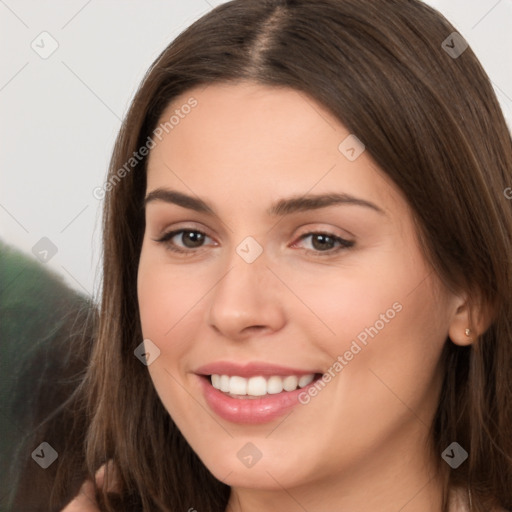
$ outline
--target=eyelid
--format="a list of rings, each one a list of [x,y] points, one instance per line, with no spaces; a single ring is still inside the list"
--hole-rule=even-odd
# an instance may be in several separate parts
[[[170,232],[190,231],[199,232],[215,240],[215,238],[209,229],[202,224],[191,221],[184,221],[183,224],[179,222],[171,225],[165,225],[165,227],[154,230],[161,234],[155,236],[157,239],[161,239],[162,237],[166,237]]]
[[[298,227],[296,231],[303,231],[303,233],[323,233],[328,234],[339,237],[345,239],[348,237],[352,240],[356,240],[356,235],[346,229],[342,229],[331,224],[327,222],[310,222],[302,225]]]
[[[338,238],[347,242],[354,242],[355,244],[357,238],[356,235],[345,229],[343,229],[323,223],[308,223],[300,226],[296,231],[300,234],[296,235],[296,239],[299,239],[305,235],[312,234],[324,234],[330,236],[334,238]]]

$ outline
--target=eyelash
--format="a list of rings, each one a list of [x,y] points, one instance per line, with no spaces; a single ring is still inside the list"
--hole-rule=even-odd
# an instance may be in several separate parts
[[[354,246],[355,242],[347,240],[330,233],[322,231],[315,231],[303,234],[299,238],[299,242],[311,236],[320,235],[328,237],[334,240],[334,242],[340,244],[337,248],[324,251],[320,251],[312,249],[305,249],[306,253],[322,256],[331,256]],[[186,256],[192,256],[199,251],[192,249],[184,249],[171,243],[172,238],[179,234],[188,233],[198,233],[209,238],[205,233],[199,230],[191,229],[177,229],[164,234],[161,238],[155,240],[156,242],[165,244],[167,249]],[[197,249],[200,249],[204,246],[202,246]]]

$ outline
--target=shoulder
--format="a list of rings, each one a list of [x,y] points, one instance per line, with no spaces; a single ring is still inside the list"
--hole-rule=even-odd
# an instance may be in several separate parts
[[[457,488],[450,491],[449,506],[449,512],[470,512],[469,497],[466,489],[462,488]]]
[[[449,505],[449,512],[469,512],[473,509],[470,506],[470,499],[467,488],[458,488],[450,490]],[[497,507],[490,510],[489,512],[511,512],[501,507]]]

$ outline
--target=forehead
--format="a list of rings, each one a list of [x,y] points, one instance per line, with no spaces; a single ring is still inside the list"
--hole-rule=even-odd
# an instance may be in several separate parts
[[[165,122],[173,117],[174,125],[169,130],[168,143],[178,151],[184,145],[210,153],[216,150],[219,158],[224,154],[226,160],[254,158],[263,159],[267,154],[269,159],[287,153],[290,159],[297,155],[311,154],[320,151],[324,151],[329,146],[336,151],[338,138],[349,132],[328,112],[302,93],[289,88],[274,88],[243,82],[236,84],[211,84],[204,88],[193,89],[176,98],[166,109],[160,119],[160,125],[165,128]],[[192,97],[198,103],[192,109],[185,108]],[[199,155],[195,153],[187,155],[191,158]]]
[[[157,145],[151,150],[148,165],[148,190],[164,186],[201,195],[217,193],[219,200],[233,200],[233,196],[245,197],[247,201],[260,199],[260,194],[275,199],[282,195],[299,194],[308,192],[323,193],[333,191],[366,195],[374,198],[387,195],[389,200],[396,200],[396,192],[365,151],[356,160],[349,160],[343,150],[343,143],[353,137],[343,124],[321,105],[303,93],[289,88],[264,86],[247,82],[233,84],[211,84],[205,87],[191,89],[178,97],[167,107],[160,119],[161,139],[154,139]]]

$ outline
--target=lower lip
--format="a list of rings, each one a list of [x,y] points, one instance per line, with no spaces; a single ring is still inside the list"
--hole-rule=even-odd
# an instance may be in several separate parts
[[[308,391],[308,387],[314,385],[317,379],[307,386],[288,392],[284,391],[276,394],[268,394],[260,398],[234,398],[213,387],[209,377],[199,376],[204,396],[207,403],[214,413],[226,420],[233,423],[252,424],[256,424],[267,423],[284,415],[290,411],[295,406],[300,404],[298,398],[300,394]]]

